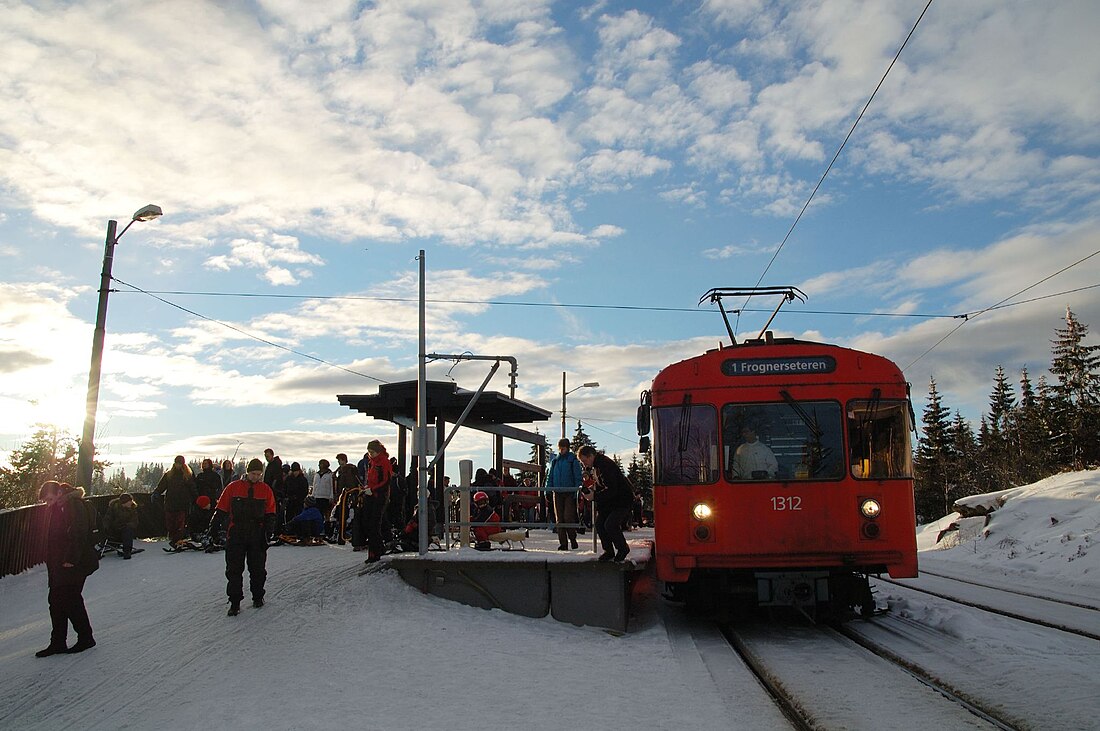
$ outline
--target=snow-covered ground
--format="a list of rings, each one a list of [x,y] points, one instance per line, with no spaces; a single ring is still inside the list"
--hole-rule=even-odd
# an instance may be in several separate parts
[[[45,568],[0,580],[0,729],[187,729],[213,727],[269,730],[347,727],[361,729],[587,729],[780,728],[782,723],[717,638],[685,639],[681,617],[653,594],[641,598],[628,635],[471,608],[418,593],[389,571],[360,575],[362,556],[344,547],[277,547],[269,552],[268,604],[259,610],[246,605],[240,617],[226,618],[222,554],[167,554],[154,544],[130,562],[108,556],[86,585],[85,596],[99,645],[86,653],[37,659],[32,654],[49,642]],[[880,585],[878,598],[891,606],[890,621],[907,623],[920,638],[918,650],[911,636],[896,640],[897,652],[913,652],[956,687],[979,687],[1008,714],[1035,728],[1087,728],[1100,726],[1100,642],[1031,626],[891,585]],[[1008,492],[986,525],[937,546],[935,539],[951,520],[923,528],[918,535],[922,568],[1100,607],[1100,472],[1066,474]],[[527,548],[553,555],[556,541],[535,530]],[[877,706],[866,727],[873,728],[890,711]]]

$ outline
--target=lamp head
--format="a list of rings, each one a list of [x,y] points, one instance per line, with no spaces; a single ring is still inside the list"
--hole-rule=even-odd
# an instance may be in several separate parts
[[[132,221],[145,222],[159,217],[163,215],[162,210],[159,206],[150,204],[141,208],[133,214]]]
[[[598,387],[600,386],[599,382],[587,382],[582,385],[582,387]]]

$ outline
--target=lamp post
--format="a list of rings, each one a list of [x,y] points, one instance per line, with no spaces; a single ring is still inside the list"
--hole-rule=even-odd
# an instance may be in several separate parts
[[[582,388],[590,388],[599,387],[599,382],[587,382],[570,390],[566,391],[566,372],[562,372],[562,388],[561,431],[561,438],[566,438],[566,397],[570,394]]]
[[[94,438],[105,330],[105,324],[113,261],[114,248],[118,241],[134,222],[144,222],[162,216],[162,209],[158,206],[150,204],[143,207],[134,213],[130,222],[116,236],[117,220],[108,220],[95,329],[93,337],[86,401],[86,411],[82,436],[79,446],[77,474],[78,483],[90,494],[92,487],[94,448]]]

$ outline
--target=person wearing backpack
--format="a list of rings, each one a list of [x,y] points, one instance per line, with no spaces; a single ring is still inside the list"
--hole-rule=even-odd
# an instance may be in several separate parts
[[[229,520],[225,550],[228,606],[228,616],[238,616],[243,598],[243,575],[246,565],[249,573],[250,589],[254,608],[262,607],[264,603],[268,541],[267,536],[274,528],[276,517],[276,500],[271,488],[263,481],[264,465],[259,459],[252,459],[247,466],[245,478],[232,482],[226,487],[218,501],[214,521],[219,525]]]
[[[41,485],[39,499],[47,503],[46,540],[46,560],[49,590],[48,599],[52,628],[49,646],[35,653],[37,658],[62,653],[78,653],[94,647],[96,643],[82,594],[86,577],[98,569],[99,557],[94,547],[95,512],[83,499],[84,489],[50,480]],[[71,622],[77,634],[77,642],[71,647],[67,647],[68,626]]]

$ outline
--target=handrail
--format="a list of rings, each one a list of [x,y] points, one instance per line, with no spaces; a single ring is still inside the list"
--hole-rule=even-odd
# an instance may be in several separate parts
[[[545,487],[532,490],[530,486],[468,486],[452,485],[444,488],[444,534],[447,538],[446,550],[450,549],[450,537],[453,529],[460,531],[460,536],[474,527],[480,527],[500,525],[503,531],[505,525],[526,528],[542,528],[549,529],[551,524],[558,528],[588,529],[588,525],[582,522],[570,523],[544,521],[540,522],[516,521],[506,520],[502,517],[499,522],[475,522],[451,521],[451,514],[450,507],[451,503],[450,494],[459,494],[465,491],[472,494],[478,491],[515,492],[567,492],[581,490],[580,486],[573,488],[565,488]]]

